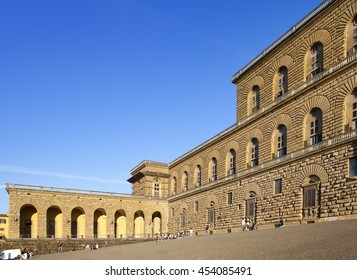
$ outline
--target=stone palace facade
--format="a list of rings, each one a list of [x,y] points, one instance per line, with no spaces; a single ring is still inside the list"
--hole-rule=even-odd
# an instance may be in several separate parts
[[[193,229],[198,235],[208,226],[211,233],[227,233],[241,230],[241,219],[249,220],[261,228],[274,227],[282,217],[289,225],[357,218],[357,2],[353,0],[326,0],[234,75],[232,81],[236,86],[236,120],[234,125],[169,163],[163,163],[145,160],[131,170],[132,195],[8,184],[9,202],[9,237],[71,238],[92,237],[103,238],[150,237],[159,231],[174,232],[182,228]]]

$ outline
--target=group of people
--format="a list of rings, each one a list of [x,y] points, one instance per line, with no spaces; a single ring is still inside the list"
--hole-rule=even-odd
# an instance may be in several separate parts
[[[85,249],[88,250],[94,250],[99,249],[99,245],[100,244],[96,243],[92,245],[88,244],[86,245]]]
[[[185,227],[184,227],[179,230],[178,230],[177,234],[175,233],[170,233],[162,234],[162,232],[159,232],[155,234],[154,238],[155,238],[157,242],[161,242],[163,240],[177,239],[178,238],[190,237],[194,236],[194,232],[192,227],[187,231]]]
[[[258,228],[258,224],[259,223],[255,222],[249,218],[247,219],[242,218],[242,231],[257,230]]]
[[[20,253],[22,254],[20,255],[18,255],[16,259],[21,260],[31,259],[33,255],[32,251],[25,251]]]

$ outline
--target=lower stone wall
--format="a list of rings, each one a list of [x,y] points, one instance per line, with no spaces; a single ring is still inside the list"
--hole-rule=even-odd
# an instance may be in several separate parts
[[[153,239],[106,239],[108,240],[100,239],[48,239],[12,239],[10,240],[4,240],[0,241],[0,253],[4,250],[11,249],[20,249],[23,251],[31,251],[35,255],[41,255],[48,254],[57,253],[58,244],[61,242],[63,245],[63,252],[71,251],[76,250],[84,250],[87,245],[93,245],[98,242],[99,248],[103,247],[114,246],[143,242],[147,241],[151,241]]]
[[[233,232],[240,229],[242,218],[247,219],[246,212],[246,202],[253,192],[255,196],[255,209],[253,221],[257,222],[260,228],[270,228],[276,226],[282,218],[291,225],[298,225],[302,223],[318,222],[356,218],[357,214],[357,177],[350,177],[349,170],[349,159],[356,156],[355,152],[357,144],[353,142],[339,147],[335,147],[294,161],[288,162],[262,172],[252,173],[250,177],[247,176],[224,181],[215,187],[199,187],[179,198],[169,200],[170,215],[169,222],[169,229],[176,232],[184,226],[187,230],[191,228],[197,232],[201,232],[209,223],[209,213],[213,207],[214,222],[209,225],[211,230],[215,233]],[[313,215],[306,215],[303,205],[304,188],[310,181],[312,175],[320,181],[316,186],[316,204]],[[282,189],[281,193],[275,193],[274,182],[278,179],[282,179]],[[228,193],[232,198],[232,203],[228,203]]]

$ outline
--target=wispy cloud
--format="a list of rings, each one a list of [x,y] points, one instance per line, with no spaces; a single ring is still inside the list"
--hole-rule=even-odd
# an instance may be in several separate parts
[[[103,183],[120,184],[120,185],[127,184],[127,182],[123,180],[117,180],[101,178],[88,176],[84,176],[64,173],[58,172],[52,172],[33,169],[25,167],[14,166],[8,165],[4,165],[0,164],[0,171],[3,172],[15,173],[22,174],[26,174],[42,176],[58,178],[66,180],[79,180],[86,181]]]

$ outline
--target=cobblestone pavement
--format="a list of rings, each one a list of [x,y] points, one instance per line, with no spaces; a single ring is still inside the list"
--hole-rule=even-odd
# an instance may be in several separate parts
[[[214,260],[223,259],[232,260],[236,259],[247,260],[330,260],[340,259],[347,260],[357,260],[357,220],[339,221],[271,229],[216,235],[206,235],[163,241],[159,243],[154,241],[134,244],[101,248],[97,250],[86,250],[45,255],[34,256],[33,260],[154,260],[158,259],[175,260],[193,260],[197,259],[206,260]]]

